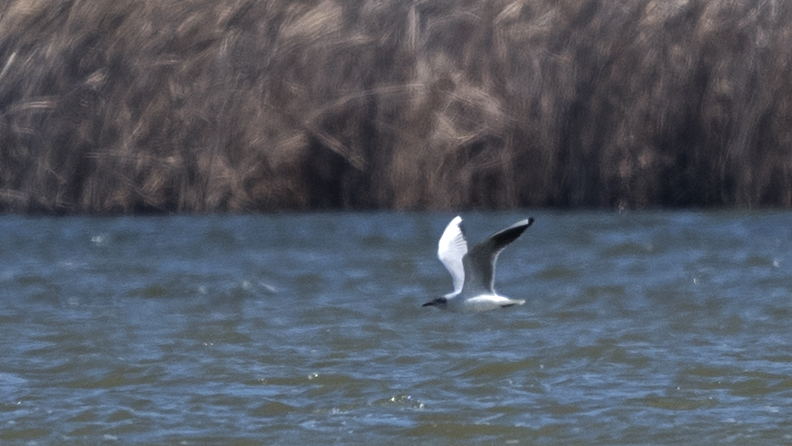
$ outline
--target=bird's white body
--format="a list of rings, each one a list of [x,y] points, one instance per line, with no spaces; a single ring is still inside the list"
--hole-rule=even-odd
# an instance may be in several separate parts
[[[522,299],[512,299],[495,294],[483,295],[479,295],[471,298],[467,298],[463,295],[457,294],[446,298],[446,309],[453,312],[478,312],[491,310],[499,308],[503,308],[515,305],[521,305],[526,301]]]
[[[497,257],[506,246],[517,238],[534,222],[533,218],[521,221],[494,234],[468,251],[461,217],[457,216],[447,226],[438,244],[438,257],[448,270],[452,277],[454,288],[453,292],[425,304],[422,306],[434,306],[456,312],[477,312],[523,304],[525,301],[521,299],[511,299],[497,294],[494,289],[494,273]]]

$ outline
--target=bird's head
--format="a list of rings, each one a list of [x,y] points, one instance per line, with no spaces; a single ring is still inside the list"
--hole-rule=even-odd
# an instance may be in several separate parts
[[[442,309],[446,308],[447,302],[447,298],[445,297],[439,297],[435,299],[422,305],[422,307],[433,306],[435,306]]]

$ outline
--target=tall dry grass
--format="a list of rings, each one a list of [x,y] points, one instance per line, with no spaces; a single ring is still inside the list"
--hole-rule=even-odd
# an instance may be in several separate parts
[[[535,206],[792,206],[792,3],[776,0],[737,1],[709,0],[411,0],[164,0],[10,0],[0,5],[0,210],[7,212],[90,213],[251,211],[335,208],[394,208],[403,209]]]

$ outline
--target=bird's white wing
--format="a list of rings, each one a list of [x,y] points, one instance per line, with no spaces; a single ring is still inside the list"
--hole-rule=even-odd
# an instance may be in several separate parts
[[[459,293],[462,289],[465,277],[463,259],[468,249],[461,216],[456,216],[448,225],[439,241],[438,248],[438,257],[452,276],[454,288],[454,293]]]

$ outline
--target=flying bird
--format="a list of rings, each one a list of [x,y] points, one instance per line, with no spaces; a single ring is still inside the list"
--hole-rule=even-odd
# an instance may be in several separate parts
[[[476,312],[525,304],[523,299],[511,299],[497,294],[493,288],[495,265],[498,256],[505,247],[519,237],[534,222],[533,218],[520,221],[496,233],[468,250],[462,218],[458,215],[447,226],[438,243],[438,257],[452,276],[454,291],[424,304],[422,306],[434,306],[456,312]]]

